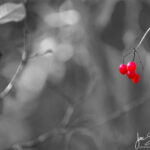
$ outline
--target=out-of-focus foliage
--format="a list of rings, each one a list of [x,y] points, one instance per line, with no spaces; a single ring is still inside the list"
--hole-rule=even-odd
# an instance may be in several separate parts
[[[1,5],[0,10],[0,24],[2,24],[7,23],[12,21],[16,22],[20,21],[24,19],[26,14],[25,11],[24,5],[22,4],[7,3],[3,3],[5,4]]]
[[[150,83],[149,79],[150,71],[149,58],[150,60],[149,47],[149,34],[138,50],[141,59],[144,65],[144,70],[142,70],[142,66],[137,56],[135,60],[137,64],[137,70],[141,77],[139,84],[133,85],[127,78],[123,77],[119,74],[118,67],[122,62],[122,55],[128,51],[131,47],[135,47],[145,31],[150,25],[149,17],[150,15],[150,4],[148,0],[28,0],[19,2],[24,2],[26,10],[26,19],[17,23],[12,22],[0,25],[0,51],[1,55],[0,66],[0,87],[1,91],[5,87],[12,77],[21,59],[21,55],[24,50],[24,38],[26,38],[26,43],[27,52],[32,56],[37,53],[42,54],[48,51],[52,52],[45,55],[39,56],[29,60],[24,68],[10,93],[3,100],[1,104],[0,129],[0,148],[3,149],[14,143],[31,139],[54,128],[59,125],[66,111],[72,115],[64,119],[67,125],[68,132],[63,136],[58,136],[53,140],[48,140],[34,149],[45,150],[50,149],[89,150],[106,149],[116,150],[133,149],[137,132],[144,136],[150,129],[149,114],[149,93]],[[24,20],[27,24],[27,33],[26,37],[24,36]],[[7,0],[8,3],[19,3],[18,0]],[[134,108],[139,101],[144,101],[142,104]],[[132,54],[124,61],[128,61],[132,59]],[[6,1],[1,1],[1,8]]]

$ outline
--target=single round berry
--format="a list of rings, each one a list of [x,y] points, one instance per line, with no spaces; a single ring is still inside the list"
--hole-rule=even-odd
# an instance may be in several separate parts
[[[119,67],[119,72],[123,75],[125,75],[127,72],[127,66],[125,64],[121,64]]]
[[[132,80],[133,83],[136,84],[139,82],[140,77],[137,73]]]
[[[133,79],[134,78],[136,74],[135,71],[131,71],[133,72],[129,71],[127,72],[127,76],[129,79]]]
[[[132,61],[128,63],[127,66],[127,70],[132,72],[133,71],[137,70],[136,69],[136,63]]]

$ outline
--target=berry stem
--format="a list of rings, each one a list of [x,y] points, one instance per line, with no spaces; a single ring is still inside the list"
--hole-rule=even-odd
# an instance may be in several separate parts
[[[134,62],[135,58],[136,49],[132,49],[134,50],[133,55],[133,60]]]
[[[122,61],[124,65],[125,61],[124,59],[129,55],[133,53],[131,52],[129,52],[127,53],[122,56]]]
[[[150,31],[150,27],[149,27],[144,34],[141,39],[139,43],[136,47],[136,49],[138,49],[142,43],[149,32]]]

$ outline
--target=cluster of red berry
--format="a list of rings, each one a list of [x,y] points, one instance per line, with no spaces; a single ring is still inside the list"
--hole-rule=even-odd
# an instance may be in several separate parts
[[[132,79],[132,81],[134,84],[138,83],[140,78],[139,76],[140,75],[135,72],[136,68],[136,63],[133,61],[129,62],[128,62],[127,66],[126,64],[121,64],[119,67],[119,72],[123,75],[125,75],[126,74],[129,79]]]

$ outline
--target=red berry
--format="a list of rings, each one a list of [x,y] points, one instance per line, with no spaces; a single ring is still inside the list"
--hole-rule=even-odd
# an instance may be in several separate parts
[[[125,64],[121,64],[119,67],[119,72],[123,75],[125,75],[127,72],[127,66]]]
[[[130,72],[132,71],[128,71],[127,73],[127,77],[130,79],[134,78],[135,74],[136,75],[135,71]]]
[[[127,70],[132,72],[133,71],[137,70],[136,69],[136,63],[132,61],[133,62],[129,62],[127,65]]]
[[[140,77],[137,73],[132,80],[133,83],[136,84],[139,82]]]

